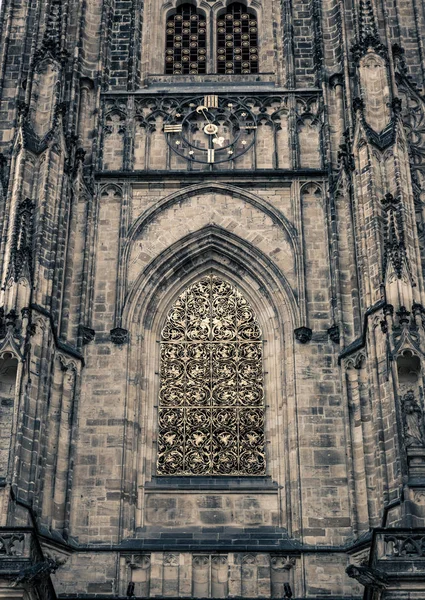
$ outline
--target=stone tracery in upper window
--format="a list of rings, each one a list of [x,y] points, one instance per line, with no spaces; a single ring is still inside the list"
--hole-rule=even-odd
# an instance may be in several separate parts
[[[259,74],[258,19],[254,11],[241,2],[230,3],[227,7],[207,16],[193,4],[186,2],[179,6],[166,18],[165,75],[194,75],[210,73],[214,71],[219,74]],[[206,32],[215,31],[214,39],[210,39]]]
[[[217,72],[229,74],[245,74],[258,73],[258,23],[255,14],[247,9],[242,3],[237,2],[230,5],[225,14],[221,15],[217,21]]]
[[[193,5],[188,4],[184,4],[177,8],[175,13],[168,17],[166,27],[166,47],[165,70],[165,74],[202,74],[206,73],[206,22],[203,16]]]

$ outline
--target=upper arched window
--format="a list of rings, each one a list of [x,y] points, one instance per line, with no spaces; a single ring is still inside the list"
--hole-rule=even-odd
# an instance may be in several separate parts
[[[166,38],[166,47],[165,74],[202,74],[206,73],[206,22],[203,16],[197,11],[195,7],[189,4],[183,4],[167,19]]]
[[[263,346],[261,331],[251,307],[239,291],[220,277],[212,275],[203,278],[183,292],[171,308],[161,336],[161,357],[159,413],[158,452],[157,471],[159,475],[260,475],[265,473],[264,408],[262,354]]]
[[[242,3],[237,2],[230,5],[225,14],[221,15],[217,22],[217,72],[223,74],[245,74],[258,73],[258,23],[255,14],[247,9]]]

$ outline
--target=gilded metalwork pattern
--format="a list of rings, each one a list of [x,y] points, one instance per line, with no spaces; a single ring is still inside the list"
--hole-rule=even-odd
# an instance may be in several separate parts
[[[229,7],[226,13],[217,22],[217,72],[229,74],[243,74],[258,73],[258,25],[256,17],[252,12],[248,12],[245,6],[239,3],[233,3]]]
[[[166,47],[165,70],[166,74],[204,74],[206,71],[206,23],[202,16],[198,14],[196,10],[192,5],[184,4],[178,8],[177,12],[169,18],[167,22],[166,39]]]
[[[173,305],[162,333],[161,346],[161,377],[159,407],[158,475],[257,475],[265,473],[264,429],[264,405],[261,332],[252,309],[242,295],[231,285],[217,276],[210,275],[188,288]]]

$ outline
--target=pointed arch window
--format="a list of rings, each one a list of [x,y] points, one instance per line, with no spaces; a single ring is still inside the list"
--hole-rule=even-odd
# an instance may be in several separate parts
[[[247,9],[242,3],[237,2],[230,5],[225,13],[217,20],[217,72],[223,74],[247,74],[258,73],[258,22],[255,14]]]
[[[165,70],[165,74],[206,74],[206,22],[203,16],[197,11],[195,7],[189,4],[183,4],[167,19],[166,30],[166,47]]]
[[[18,360],[11,353],[7,352],[0,357],[0,479],[6,477],[8,466],[12,427],[15,393],[18,365]]]
[[[262,363],[263,347],[261,331],[253,311],[248,302],[236,288],[220,277],[209,275],[194,284],[181,294],[170,310],[161,337],[161,356],[157,475],[261,475],[265,472],[263,368]]]

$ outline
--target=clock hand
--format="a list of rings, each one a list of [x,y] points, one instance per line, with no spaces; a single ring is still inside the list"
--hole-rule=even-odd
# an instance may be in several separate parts
[[[202,113],[207,122],[207,124],[204,128],[204,132],[208,135],[215,135],[214,140],[218,140],[217,133],[218,129],[217,126],[212,123],[208,116],[208,108],[205,106],[201,105],[196,108],[196,112],[200,114]]]

